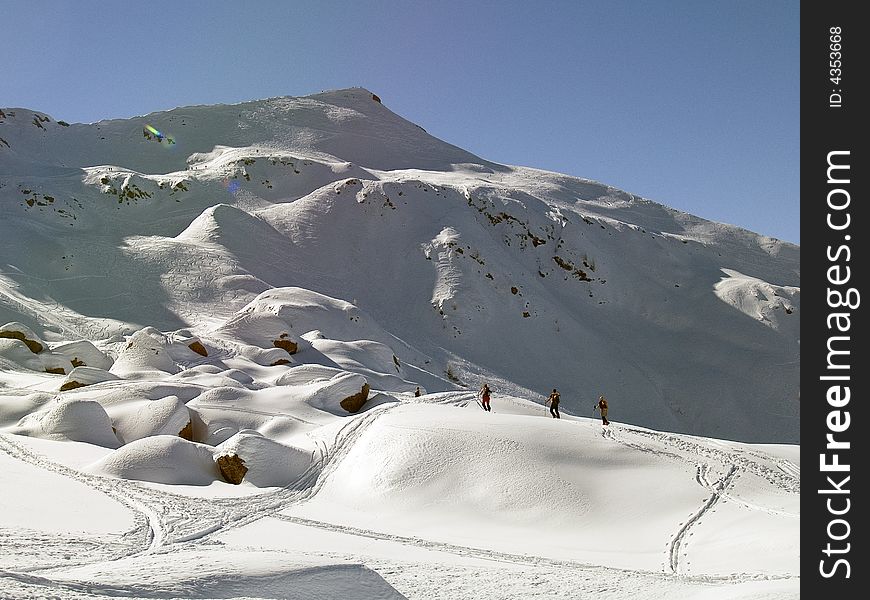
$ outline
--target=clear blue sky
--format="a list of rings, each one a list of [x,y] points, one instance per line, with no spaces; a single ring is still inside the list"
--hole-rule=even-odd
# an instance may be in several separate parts
[[[441,138],[497,162],[532,166],[595,179],[684,211],[799,243],[799,3],[795,1],[513,1],[493,2],[459,1],[183,1],[3,0],[0,42],[0,105],[32,108],[71,122],[130,116],[187,104],[225,103],[282,95],[302,95],[358,85],[376,92],[389,108]]]

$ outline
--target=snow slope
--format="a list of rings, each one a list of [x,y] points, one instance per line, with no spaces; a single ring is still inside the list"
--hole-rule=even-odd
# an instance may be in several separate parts
[[[19,321],[51,342],[106,339],[150,326],[164,332],[185,327],[197,336],[224,322],[263,291],[292,286],[352,304],[366,316],[366,338],[389,345],[403,365],[422,370],[415,379],[432,391],[452,389],[445,372],[469,386],[489,378],[511,393],[542,394],[557,385],[566,408],[584,413],[600,392],[608,395],[621,418],[639,425],[748,441],[796,442],[799,438],[799,247],[727,225],[709,222],[589,180],[488,162],[431,136],[390,111],[366,90],[355,88],[300,98],[278,98],[232,105],[186,107],[130,119],[67,125],[25,109],[3,109],[0,121],[0,198],[6,207],[0,231],[0,321]],[[146,124],[164,133],[162,140],[147,132]],[[303,328],[318,321],[314,313]]]
[[[4,499],[9,548],[0,569],[2,583],[22,593],[49,592],[61,598],[103,597],[305,597],[334,597],[347,585],[361,585],[358,597],[463,598],[525,598],[536,588],[543,598],[571,598],[594,592],[602,597],[753,598],[798,598],[799,456],[797,446],[766,447],[662,432],[616,423],[607,428],[587,418],[550,419],[534,402],[496,395],[493,413],[481,412],[470,393],[452,392],[377,404],[356,415],[321,414],[323,424],[284,435],[312,449],[312,463],[287,474],[288,465],[265,435],[243,432],[213,450],[216,455],[264,446],[249,462],[258,479],[233,487],[214,473],[203,479],[202,457],[209,447],[169,436],[148,437],[113,451],[78,444],[70,456],[69,443],[0,434],[1,456],[22,476],[13,495]],[[56,483],[96,495],[82,515],[68,516],[63,505],[33,501],[41,488]],[[44,514],[40,528],[66,518],[82,524],[60,537],[37,537],[26,524],[35,505]],[[265,412],[255,402],[247,409],[226,409],[225,420],[238,422]],[[117,522],[97,520],[100,496],[102,504],[116,502]],[[272,488],[264,476],[285,478]]]
[[[685,214],[589,180],[489,162],[433,137],[390,111],[370,92],[356,87],[302,98],[277,98],[234,105],[186,107],[129,119],[70,125],[22,108],[0,110],[0,350],[0,464],[2,471],[0,589],[14,597],[499,598],[570,597],[785,598],[798,597],[799,455],[798,442],[799,248],[790,244]],[[593,401],[603,392],[611,402],[610,428],[590,418]],[[542,400],[554,386],[562,392],[562,420],[551,420]],[[473,393],[486,380],[494,390],[492,413],[479,410]]]

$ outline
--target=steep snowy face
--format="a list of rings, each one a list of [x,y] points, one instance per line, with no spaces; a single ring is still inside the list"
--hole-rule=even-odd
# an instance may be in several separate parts
[[[470,153],[430,136],[420,127],[393,114],[367,90],[355,88],[297,98],[281,97],[230,105],[184,107],[133,118],[102,121],[91,124],[67,124],[44,114],[20,108],[4,109],[0,119],[0,145],[14,160],[4,159],[5,166],[18,165],[13,172],[27,174],[46,167],[85,167],[97,165],[120,165],[139,173],[164,173],[186,169],[189,158],[214,152],[219,146],[239,148],[283,149],[310,157],[339,157],[343,160],[380,169],[412,168],[447,170],[455,163],[488,163]]]
[[[297,98],[278,98],[232,105],[186,107],[130,119],[71,125],[23,108],[0,111],[0,199],[6,207],[0,229],[0,323],[17,322],[55,349],[72,339],[119,345],[112,373],[128,378],[178,371],[163,349],[148,345],[163,333],[184,328],[189,334],[264,366],[312,362],[365,376],[374,389],[442,391],[489,381],[494,389],[542,402],[553,386],[561,389],[563,410],[588,416],[599,393],[609,397],[614,418],[650,427],[747,441],[792,442],[799,440],[799,247],[727,225],[711,223],[590,180],[489,162],[435,138],[388,110],[370,91],[356,88]],[[17,339],[2,356],[2,369],[32,369],[41,365]],[[282,332],[297,345],[298,355],[281,350]],[[150,337],[123,338],[147,326]]]

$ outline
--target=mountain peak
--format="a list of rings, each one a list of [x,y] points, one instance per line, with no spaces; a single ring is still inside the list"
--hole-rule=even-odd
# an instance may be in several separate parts
[[[9,266],[0,282],[0,316],[26,325],[45,340],[71,331],[96,340],[148,325],[163,331],[185,327],[202,336],[267,289],[294,287],[351,303],[371,317],[378,344],[392,348],[398,371],[377,373],[382,385],[402,391],[413,381],[428,389],[444,391],[483,380],[531,399],[557,385],[567,410],[582,410],[590,395],[606,392],[627,422],[677,431],[755,441],[795,441],[798,437],[799,305],[799,248],[728,225],[709,222],[590,180],[490,162],[434,137],[388,109],[366,88],[348,88],[300,97],[280,97],[228,105],[182,107],[138,117],[67,126],[29,110],[4,111],[0,131],[0,200],[9,208],[0,227],[0,250]],[[321,365],[384,365],[362,349],[361,340],[316,340]],[[251,355],[270,367],[283,349],[258,347]],[[760,420],[750,403],[783,418]],[[325,332],[316,312],[300,321]]]

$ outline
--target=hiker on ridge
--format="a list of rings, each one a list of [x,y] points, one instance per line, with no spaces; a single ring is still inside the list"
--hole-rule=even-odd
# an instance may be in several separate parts
[[[560,400],[560,395],[558,391],[554,388],[552,392],[548,398],[545,402],[545,405],[549,403],[550,405],[550,414],[555,418],[559,419],[560,417],[558,407]]]
[[[592,410],[599,409],[602,419],[602,425],[609,425],[609,421],[607,418],[608,404],[604,396],[600,395],[597,403]]]
[[[481,404],[485,411],[491,411],[490,402],[490,397],[491,391],[487,384],[485,382],[478,394],[481,399]]]

